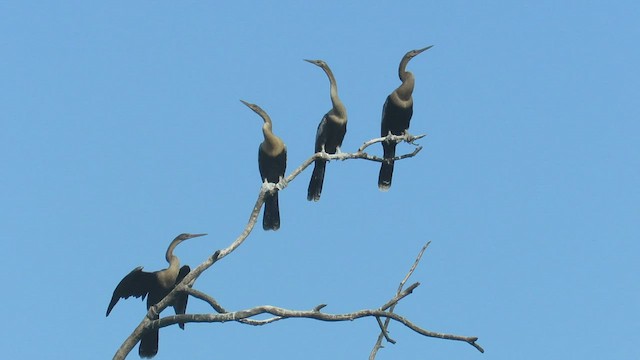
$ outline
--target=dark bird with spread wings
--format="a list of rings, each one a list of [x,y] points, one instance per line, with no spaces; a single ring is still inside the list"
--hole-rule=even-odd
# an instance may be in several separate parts
[[[169,246],[166,252],[166,260],[170,265],[166,269],[153,272],[148,272],[142,271],[142,267],[137,267],[122,279],[115,289],[113,295],[106,312],[107,317],[120,298],[128,299],[130,296],[147,298],[147,309],[161,301],[165,296],[171,292],[174,288],[190,271],[189,265],[185,265],[181,267],[178,257],[173,254],[175,247],[183,241],[193,238],[206,235],[207,234],[189,234],[183,233],[176,237]],[[139,356],[145,358],[150,358],[156,355],[158,351],[159,329],[153,329],[142,335],[139,347]],[[186,310],[188,294],[179,294],[176,298],[172,305],[176,314],[184,314]],[[184,329],[184,323],[179,323],[180,328]]]

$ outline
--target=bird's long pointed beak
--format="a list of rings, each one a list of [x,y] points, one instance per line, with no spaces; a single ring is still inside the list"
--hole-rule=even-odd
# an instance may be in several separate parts
[[[253,111],[262,117],[264,116],[261,113],[265,111],[263,110],[257,105],[249,103],[243,100],[240,100],[242,103],[248,107]],[[267,120],[263,118],[264,122],[267,122]]]
[[[428,46],[424,48],[416,50],[416,52],[417,54],[422,53],[422,52],[427,50],[433,47],[435,45],[431,45],[429,46]]]
[[[199,237],[207,235],[207,233],[203,233],[199,234],[190,234],[188,238],[190,239],[192,238]]]

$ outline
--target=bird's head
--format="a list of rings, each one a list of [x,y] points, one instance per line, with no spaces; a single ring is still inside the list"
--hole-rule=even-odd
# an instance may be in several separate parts
[[[174,241],[180,242],[193,238],[207,235],[206,233],[196,234],[182,233],[175,238]]]
[[[206,235],[208,234],[195,234],[183,233],[179,235],[172,241],[167,249],[166,256],[166,260],[171,263],[173,263],[173,261],[178,259],[173,254],[174,249],[182,242],[189,239]]]
[[[243,100],[240,100],[241,102],[252,110],[256,113],[262,117],[265,123],[270,123],[270,120],[268,116],[264,110],[258,106],[258,105],[247,102]]]
[[[260,111],[262,110],[258,105],[250,103],[246,101],[242,100],[240,100],[241,102],[255,112],[259,114]]]
[[[405,57],[409,59],[410,59],[427,50],[433,47],[433,45],[430,45],[430,46],[420,49],[412,50],[406,53]]]
[[[328,67],[327,63],[325,61],[321,60],[315,60],[303,59],[303,60],[313,64],[320,67],[324,69]]]

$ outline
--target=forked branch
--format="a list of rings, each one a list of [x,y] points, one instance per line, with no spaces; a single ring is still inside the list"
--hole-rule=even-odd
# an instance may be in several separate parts
[[[334,160],[362,159],[377,162],[384,162],[392,159],[386,159],[373,155],[368,154],[364,150],[373,144],[385,142],[394,142],[398,143],[405,142],[415,147],[413,152],[394,157],[393,160],[396,161],[416,156],[422,149],[423,147],[413,142],[424,137],[427,135],[420,135],[414,136],[406,133],[403,135],[394,135],[390,134],[385,137],[375,138],[365,142],[355,153],[343,153],[329,154],[325,152],[320,152],[316,153],[310,158],[305,161],[288,176],[279,183],[277,185],[278,189],[283,189],[290,182],[294,179],[317,159],[323,159],[329,161]]]
[[[151,328],[160,328],[178,323],[198,322],[205,323],[236,321],[255,326],[264,325],[276,321],[291,318],[304,318],[332,322],[351,321],[366,317],[385,318],[399,322],[415,332],[424,336],[466,342],[482,352],[485,351],[476,342],[478,338],[436,332],[427,330],[415,324],[403,316],[385,310],[395,305],[401,300],[412,293],[414,289],[418,287],[420,283],[414,283],[406,289],[400,292],[379,309],[368,309],[342,314],[332,314],[321,312],[318,306],[311,310],[293,310],[267,305],[259,306],[244,310],[214,314],[189,314],[168,316],[150,323]],[[199,298],[205,298],[208,303],[217,310],[221,309],[218,303],[210,297],[201,293],[189,290],[189,294],[197,294]],[[262,314],[272,314],[273,318],[262,320],[255,320],[250,318]]]
[[[390,338],[387,331],[391,318],[386,318],[383,325],[379,319],[379,325],[381,328],[381,333],[378,338],[369,356],[369,360],[373,360],[376,356],[379,349],[383,347],[382,342],[383,338],[389,342],[395,344],[394,340]],[[417,267],[425,251],[430,244],[430,241],[423,246],[418,255],[416,259],[410,269],[401,282],[397,290],[397,294],[401,293],[404,286]],[[396,302],[393,305],[387,306],[387,304],[381,307],[381,310],[389,309],[390,314],[394,311]],[[479,350],[482,352],[481,347]]]

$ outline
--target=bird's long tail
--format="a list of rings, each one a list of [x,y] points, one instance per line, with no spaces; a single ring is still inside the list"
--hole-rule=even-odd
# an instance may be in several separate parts
[[[139,356],[142,358],[151,358],[155,356],[158,351],[159,333],[159,329],[153,329],[143,334],[140,341],[139,350]]]
[[[278,198],[278,191],[272,195],[267,194],[265,197],[265,202],[263,220],[263,230],[278,230],[280,226],[280,218]]]
[[[383,162],[380,169],[378,182],[378,186],[381,191],[388,191],[391,186],[394,166],[394,161],[387,162]],[[384,152],[384,158],[387,159],[395,157],[396,143],[382,143]]]
[[[322,160],[315,160],[315,164],[314,168],[309,185],[308,190],[307,200],[312,201],[319,201],[322,190],[325,172],[326,165],[326,161]]]

